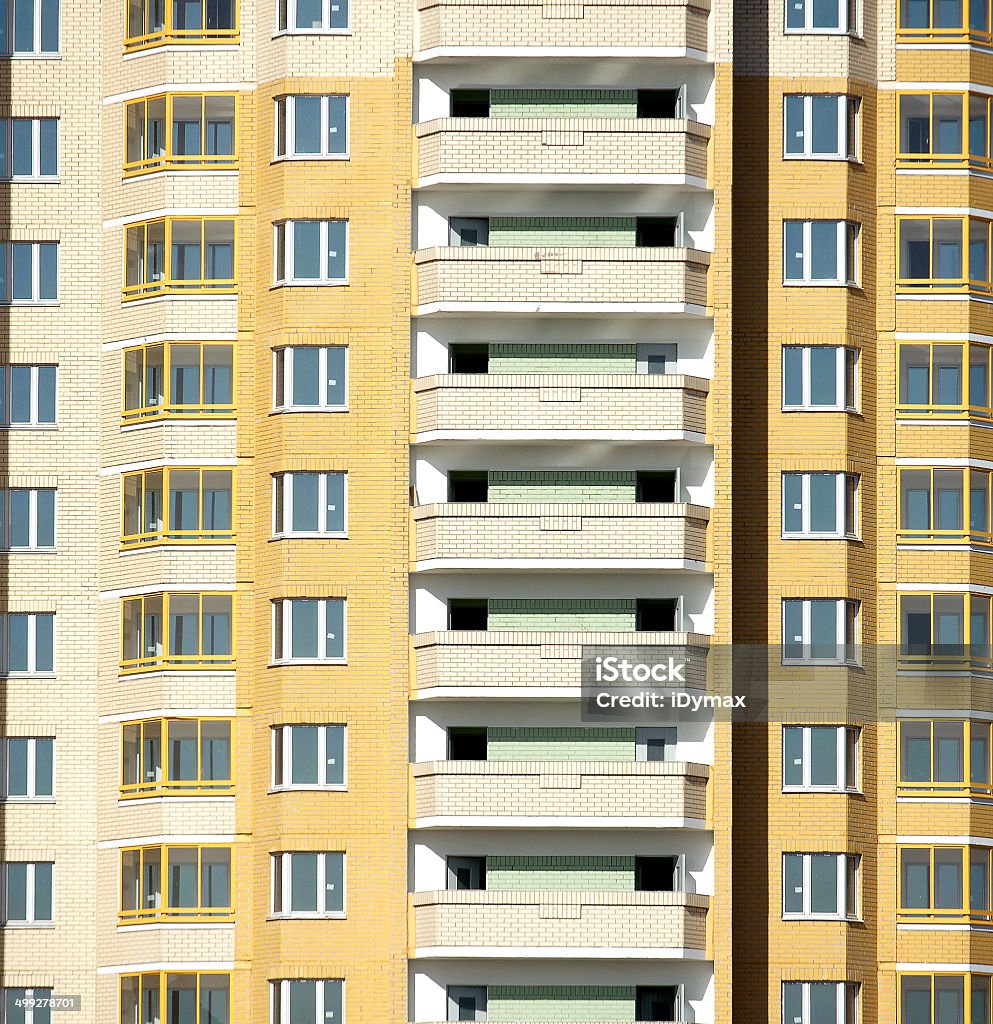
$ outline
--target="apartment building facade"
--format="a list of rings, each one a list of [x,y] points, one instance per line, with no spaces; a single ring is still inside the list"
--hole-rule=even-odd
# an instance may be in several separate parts
[[[695,0],[416,0],[120,0],[89,8],[56,0],[6,0],[0,7],[0,452],[0,905],[0,1022],[182,1024],[498,1021],[508,1024],[771,1021],[787,1024],[989,1024],[991,1017],[991,615],[991,238],[991,11],[978,0],[789,0],[784,4]],[[792,698],[762,721],[586,721],[579,692],[583,649],[654,649],[751,650],[770,691]]]

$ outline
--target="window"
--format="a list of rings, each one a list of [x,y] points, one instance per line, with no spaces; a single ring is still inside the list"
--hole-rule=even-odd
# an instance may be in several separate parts
[[[464,503],[469,502],[488,502],[488,471],[463,471],[453,470],[448,473],[448,501]]]
[[[5,737],[0,744],[0,799],[5,801],[46,800],[54,797],[54,739],[50,737]]]
[[[446,861],[446,889],[451,890],[486,890],[486,858],[482,856],[447,856]]]
[[[344,536],[346,529],[346,474],[341,472],[322,473],[291,473],[274,475],[273,535],[323,535]]]
[[[327,158],[348,156],[348,97],[344,95],[297,95],[277,98],[275,102],[275,158]]]
[[[918,415],[939,414],[944,416],[993,418],[990,391],[991,373],[990,366],[991,346],[971,343],[915,343],[899,345],[899,415]]]
[[[447,1021],[485,1021],[487,1008],[487,988],[483,986],[448,986],[446,990],[448,1008]]]
[[[899,542],[969,542],[985,545],[993,544],[990,523],[990,496],[991,474],[987,471],[970,468],[964,469],[931,468],[927,469],[902,469],[898,470],[900,486],[900,518],[898,538]]]
[[[272,858],[272,912],[274,916],[291,917],[344,917],[344,853],[287,852],[274,854]]]
[[[786,32],[809,33],[842,34],[856,31],[857,27],[856,9],[854,0],[786,0]]]
[[[271,1024],[313,1024],[318,1021],[327,1024],[343,1024],[344,983],[340,980],[294,980],[273,981],[271,985]]]
[[[902,164],[949,166],[969,165],[989,168],[991,164],[990,133],[990,98],[971,93],[911,93],[899,95],[899,146],[897,161]]]
[[[185,542],[225,542],[233,539],[232,516],[232,471],[228,469],[167,468],[122,474],[123,516],[122,546],[127,547],[172,541]]]
[[[58,301],[58,242],[2,242],[0,246],[0,304],[28,304],[53,303]]]
[[[900,661],[906,664],[918,663],[921,667],[944,663],[955,665],[966,664],[985,666],[992,664],[991,641],[990,597],[971,593],[900,594]]]
[[[858,913],[857,900],[858,855],[823,853],[786,853],[783,857],[783,918],[856,918]]]
[[[450,239],[449,244],[454,247],[477,246],[484,246],[489,244],[489,218],[450,217],[449,222]]]
[[[173,0],[166,2],[159,0],[128,0],[125,50],[142,49],[167,44],[233,43],[237,41],[238,32],[236,0]]]
[[[349,27],[349,0],[277,0],[278,8],[278,31],[283,32],[338,32],[347,31]]]
[[[122,724],[121,749],[122,770],[120,792],[121,797],[174,794],[179,795],[222,794],[234,789],[231,776],[232,754],[232,722],[225,719],[149,719]]]
[[[901,919],[928,921],[961,920],[989,921],[991,917],[991,850],[987,847],[901,847],[900,852],[900,881],[898,915]]]
[[[123,291],[125,299],[143,297],[173,292],[233,292],[236,287],[234,268],[235,223],[232,219],[216,218],[170,218],[129,225],[125,230],[125,283]]]
[[[49,988],[24,988],[4,987],[3,992],[3,1024],[51,1024],[51,1010],[49,1002],[52,998],[53,990]]]
[[[233,666],[232,641],[232,599],[230,594],[200,593],[164,593],[122,599],[122,650],[120,668],[125,672],[161,668],[173,669],[226,668]]]
[[[230,1024],[230,975],[220,973],[173,972],[152,972],[140,974],[121,974],[120,979],[120,1024]]]
[[[345,785],[345,749],[346,727],[342,725],[288,725],[273,728],[273,789],[318,788],[332,788],[343,789]]]
[[[903,974],[899,976],[900,992],[900,1024],[985,1024],[990,1019],[991,999],[991,976],[973,973],[969,974]]]
[[[783,727],[783,789],[798,791],[856,791],[859,785],[859,772],[858,755],[860,730],[856,727],[840,726],[807,726],[791,725]]]
[[[55,548],[55,501],[56,491],[52,489],[35,489],[15,488],[0,491],[0,547],[4,550],[49,550]]]
[[[990,221],[974,217],[952,217],[912,218],[898,218],[899,250],[898,287],[909,290],[932,289],[993,293],[993,277],[990,266]]]
[[[32,366],[28,365],[0,365],[0,427],[29,427],[54,425],[56,421],[56,392],[57,368],[53,365]]]
[[[345,600],[341,598],[316,599],[300,598],[273,601],[273,660],[278,661],[328,661],[343,662],[345,658]]]
[[[991,43],[990,8],[986,0],[965,0],[959,3],[937,3],[932,0],[900,0],[897,40],[901,42],[965,42],[974,41],[987,44]]]
[[[234,411],[233,390],[234,346],[226,343],[191,343],[167,342],[125,349],[123,370],[124,388],[123,419],[128,422],[165,416],[190,416],[232,415]]]
[[[784,599],[783,604],[783,663],[855,663],[859,602],[845,599],[805,599]]]
[[[179,845],[126,848],[121,850],[121,907],[118,917],[121,924],[146,922],[155,920],[178,922],[230,920],[233,916],[231,876],[231,848],[219,846],[192,846]]]
[[[856,1024],[859,988],[858,984],[839,982],[784,982],[782,988],[783,1024]]]
[[[663,761],[673,759],[673,752],[677,739],[677,730],[673,727],[640,727],[635,730],[635,745],[636,761]]]
[[[857,119],[860,102],[857,97],[830,94],[802,95],[797,94],[784,97],[784,153],[786,157],[857,159]]]
[[[639,343],[636,347],[636,373],[641,374],[669,374],[676,373],[677,357],[677,344]]]
[[[901,793],[924,793],[930,796],[952,795],[957,796],[963,793],[989,794],[993,792],[991,764],[990,722],[937,720],[933,721],[901,721],[900,726],[900,748],[899,789]]]
[[[347,400],[347,377],[346,358],[347,348],[302,346],[274,350],[274,408],[279,409],[308,410],[344,410]]]
[[[16,181],[38,181],[48,179],[57,179],[59,171],[58,156],[58,120],[54,118],[0,118],[0,179]]]
[[[854,411],[856,407],[856,373],[857,351],[849,348],[828,346],[784,346],[783,351],[783,409],[789,411]]]
[[[2,650],[0,660],[0,669],[3,675],[26,674],[48,674],[54,672],[54,614],[34,613],[0,613],[0,635],[2,639]]]
[[[125,176],[167,169],[174,170],[211,168],[228,169],[237,167],[235,126],[236,114],[236,95],[173,94],[169,93],[131,101],[125,104]]]
[[[784,284],[839,285],[853,286],[857,284],[857,244],[859,225],[844,221],[784,221]]]
[[[36,862],[22,863],[8,862],[3,865],[3,925],[26,925],[51,924],[53,920],[53,876],[54,864],[50,862]]]
[[[464,760],[483,761],[487,759],[488,753],[488,729],[484,726],[450,726],[447,730],[447,755],[449,760]]]
[[[347,282],[347,220],[300,220],[275,223],[275,281],[276,285],[299,284],[341,284]]]
[[[0,6],[0,55],[31,55],[58,54],[60,47],[60,0],[5,0]]]
[[[450,94],[450,117],[455,118],[488,118],[490,114],[490,89],[451,89]]]
[[[839,473],[783,473],[782,478],[782,533],[784,537],[819,538],[854,538],[857,533],[857,509],[859,477],[851,474]]]

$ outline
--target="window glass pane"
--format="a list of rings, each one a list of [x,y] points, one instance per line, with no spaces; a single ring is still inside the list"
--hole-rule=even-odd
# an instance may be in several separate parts
[[[839,122],[839,96],[818,96],[811,96],[811,114],[812,152],[821,155],[836,155],[840,153]],[[837,0],[830,0],[833,4]]]
[[[35,868],[34,917],[35,921],[51,921],[53,917],[53,863],[36,863]]]
[[[925,782],[931,780],[931,747],[929,726],[924,724],[901,723],[901,780],[907,782]]]
[[[838,986],[832,983],[810,983],[809,988],[810,1014],[810,1024],[839,1024],[838,1015]]]
[[[180,721],[170,723],[168,736],[169,746],[169,780],[197,780],[197,727],[195,722]]]
[[[810,350],[810,401],[812,406],[838,406],[837,354],[838,349],[831,347],[814,346]]]
[[[837,601],[815,599],[810,602],[810,647],[811,657],[817,659],[835,659],[840,657],[838,630],[838,605]]]
[[[990,911],[990,859],[988,850],[972,850],[970,855],[969,878],[970,909],[974,911]]]
[[[326,641],[325,656],[329,658],[344,658],[344,599],[327,599],[326,604]]]
[[[343,280],[346,275],[346,222],[342,220],[333,220],[328,223],[328,276],[330,280]]]
[[[6,765],[5,793],[9,796],[28,796],[28,774],[29,740],[22,738],[12,738],[7,740],[5,745]]]
[[[342,95],[330,95],[326,100],[328,107],[328,132],[327,151],[331,154],[343,154],[347,152],[347,97]]]
[[[909,909],[925,909],[931,907],[930,866],[930,858],[928,850],[902,850],[901,855],[901,879],[902,907]]]
[[[817,854],[810,857],[811,898],[810,907],[811,913],[830,914],[838,913],[839,908],[838,875],[838,858],[834,855]]]
[[[803,513],[802,502],[803,480],[802,474],[785,474],[783,478],[783,528],[786,533],[799,533],[803,531]]]
[[[803,912],[803,856],[799,854],[786,854],[783,861],[784,905],[785,912],[789,914],[798,914]]]
[[[316,912],[318,908],[318,855],[309,853],[295,853],[290,856],[291,888],[291,910],[298,912]]]
[[[803,29],[805,26],[805,16],[806,4],[805,0],[787,0],[786,9],[786,18],[787,28],[794,29]]]
[[[839,279],[838,260],[838,227],[835,221],[815,221],[810,223],[811,253],[810,263],[812,280],[834,281]]]
[[[839,29],[843,27],[839,0],[811,0],[813,6],[812,27],[819,29]]]
[[[14,489],[8,492],[9,496],[10,515],[9,519],[10,543],[12,547],[28,547],[30,543],[30,491],[23,489]]]
[[[317,406],[321,403],[319,398],[320,386],[319,357],[320,349],[312,347],[292,348],[292,362],[293,366],[292,379],[292,395],[291,404],[297,406]]]
[[[27,864],[19,863],[8,863],[5,867],[5,919],[9,921],[27,921]]]
[[[799,727],[783,727],[784,786],[803,786],[803,729]]]
[[[803,996],[801,983],[784,983],[782,987],[783,1013],[783,1024],[803,1024],[802,1015]]]
[[[50,614],[40,614],[35,616],[36,634],[36,672],[51,672],[54,668],[54,616]]]
[[[31,119],[25,118],[15,118],[10,122],[11,130],[11,162],[13,175],[29,177],[33,175],[33,123]]]
[[[30,300],[34,297],[33,288],[33,276],[32,243],[12,243],[12,273],[13,277],[12,296],[13,300]]]
[[[784,272],[786,280],[803,280],[803,223],[799,221],[786,221],[784,231]]]
[[[4,988],[4,1024],[25,1024],[27,1012],[23,1002],[26,997],[27,990],[23,988],[9,988]]]
[[[784,347],[783,352],[784,382],[784,405],[792,407],[803,405],[803,349],[799,347]]]
[[[55,300],[58,296],[58,263],[57,259],[58,247],[56,243],[40,243],[38,247],[39,251],[39,300]]]
[[[349,0],[330,0],[329,5],[330,28],[335,29],[343,29],[348,27],[348,22]]]
[[[35,50],[34,26],[34,0],[13,0],[14,14],[14,52],[31,52]]]
[[[209,404],[228,405],[233,401],[233,348],[225,345],[208,345],[203,348],[204,401]]]
[[[293,227],[293,269],[292,280],[317,280],[320,275],[320,221],[296,221]]]
[[[9,614],[7,618],[8,642],[8,667],[11,672],[28,671],[28,616],[21,614]]]
[[[51,489],[37,490],[37,544],[41,547],[53,547],[55,542],[55,490]]]
[[[803,601],[791,599],[783,602],[783,656],[788,659],[800,659],[803,655]]]
[[[810,732],[811,758],[810,781],[813,786],[837,786],[839,781],[838,742],[838,730],[832,727],[811,727]]]
[[[949,977],[935,976],[934,981],[934,1018],[935,1024],[965,1024],[964,977]]]
[[[54,738],[37,738],[35,742],[35,796],[52,796],[54,792]]]
[[[294,113],[294,123],[295,153],[300,155],[321,154],[321,96],[296,96],[293,101]]]
[[[804,150],[804,115],[805,97],[801,95],[788,95],[785,99],[784,114],[785,152],[789,154],[802,154]]]
[[[293,726],[292,731],[291,782],[296,785],[315,785],[319,783],[318,766],[318,728],[314,726]]]
[[[344,406],[346,399],[346,357],[347,349],[342,346],[337,346],[326,349],[327,367],[327,404],[331,406]]]
[[[204,722],[201,727],[201,777],[206,780],[226,780],[231,778],[230,759],[230,725],[225,722]]]
[[[810,495],[810,528],[813,533],[839,533],[838,514],[837,476],[833,474],[811,474],[809,479]]]
[[[299,29],[320,29],[323,23],[322,0],[296,0],[296,20],[295,27]]]
[[[344,908],[344,891],[343,887],[344,855],[340,853],[330,853],[325,855],[325,885],[324,908],[325,912],[342,912]]]
[[[40,48],[42,52],[57,52],[59,48],[59,0],[39,0],[41,7],[41,44]]]
[[[323,985],[324,989],[325,1024],[342,1024],[342,983],[338,981],[325,981]]]
[[[990,783],[990,769],[991,765],[990,752],[990,726],[986,723],[972,722],[970,728],[970,783],[983,785]]]
[[[319,473],[294,473],[289,478],[293,492],[292,531],[297,532],[318,532],[320,523],[319,510]]]
[[[934,727],[933,776],[934,780],[940,782],[962,782],[964,778],[963,773],[963,723],[936,723]]]
[[[330,532],[343,532],[345,528],[345,473],[328,473],[326,477],[326,489],[327,493],[325,515],[325,529]]]
[[[291,611],[291,658],[316,658],[318,654],[318,632],[319,602],[315,600],[298,599],[289,602]]]
[[[42,118],[40,122],[40,173],[45,176],[54,176],[58,174],[58,120],[53,118]]]
[[[289,1024],[317,1024],[316,991],[316,981],[289,981],[282,984],[289,986],[289,1009],[290,1019]]]
[[[341,726],[326,726],[325,756],[326,762],[326,782],[330,785],[343,785],[345,773],[345,728]]]
[[[949,909],[963,908],[963,884],[962,855],[960,850],[936,850],[934,856],[934,904],[936,908]]]

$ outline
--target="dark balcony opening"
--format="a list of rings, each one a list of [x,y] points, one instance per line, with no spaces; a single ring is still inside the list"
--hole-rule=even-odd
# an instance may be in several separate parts
[[[470,374],[484,374],[489,372],[489,346],[485,344],[452,344],[449,350],[449,364],[451,373]]]
[[[455,631],[467,630],[482,631],[487,630],[488,614],[488,603],[486,599],[450,599],[449,604],[449,629]]]
[[[677,217],[639,217],[636,221],[636,246],[641,247],[671,247],[676,246]]]
[[[451,471],[448,477],[448,497],[450,502],[486,502],[488,498],[488,475],[486,471]]]
[[[636,631],[643,632],[670,632],[675,630],[677,603],[676,599],[640,599],[636,599]],[[642,1019],[654,1019],[652,1018],[638,1018]]]
[[[678,116],[679,91],[674,89],[664,90],[637,90],[637,118],[661,118],[672,119]]]
[[[450,231],[450,246],[457,247],[484,246],[489,244],[489,218],[450,217],[449,221]]]
[[[452,890],[486,890],[486,857],[448,856],[447,861],[447,889]]]
[[[450,94],[451,112],[451,117],[473,117],[484,118],[490,116],[490,91],[485,89],[453,89]]]
[[[676,475],[674,471],[639,471],[636,475],[636,502],[671,503],[676,501]]]
[[[636,991],[636,1020],[649,1022],[672,1021],[677,1020],[678,986],[669,986],[651,987],[637,986]]]
[[[487,729],[483,727],[448,727],[448,760],[462,760],[483,761],[487,760]]]
[[[668,892],[676,891],[676,885],[678,858],[673,856],[664,857],[635,857],[635,891]]]

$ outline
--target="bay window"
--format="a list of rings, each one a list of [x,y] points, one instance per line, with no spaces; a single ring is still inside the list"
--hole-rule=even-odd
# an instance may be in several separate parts
[[[179,94],[169,93],[130,101],[125,104],[125,176],[161,170],[204,169],[229,169],[237,166],[235,128],[237,98],[232,94]]]
[[[853,474],[839,473],[783,473],[782,478],[782,536],[789,538],[851,538],[857,535],[857,506],[859,478]]]
[[[138,671],[156,668],[230,668],[234,663],[232,648],[232,599],[230,594],[216,593],[160,593],[122,599],[122,647],[120,667],[122,671]]]
[[[285,32],[330,33],[347,32],[349,28],[349,0],[277,0],[277,19],[278,31]]]
[[[953,468],[899,469],[900,515],[898,539],[902,542],[931,542],[993,544],[990,520],[991,472],[970,468]]]
[[[782,996],[783,1024],[857,1024],[859,985],[845,982],[784,982],[782,986]]]
[[[783,789],[788,791],[833,792],[858,790],[859,781],[858,749],[860,729],[848,726],[809,726],[792,725],[783,727]]]
[[[347,220],[297,220],[275,223],[275,284],[280,285],[316,285],[343,284],[347,282]]]
[[[979,217],[942,216],[924,218],[898,217],[898,287],[907,290],[933,289],[987,293],[993,292],[993,278],[990,265],[990,221]]]
[[[347,348],[342,346],[321,347],[311,346],[288,347],[274,350],[274,407],[278,410],[340,411],[345,409],[347,400]]]
[[[274,536],[291,535],[316,536],[344,536],[346,529],[346,474],[342,472],[312,473],[280,473],[273,477],[273,532]]]
[[[900,848],[900,877],[898,915],[900,919],[925,921],[962,920],[989,921],[991,917],[990,879],[992,850],[988,847],[946,846],[905,846]]]
[[[272,981],[271,986],[271,1024],[313,1024],[318,1021],[327,1024],[343,1024],[344,984],[343,980],[328,980],[295,979]]]
[[[234,413],[233,379],[234,365],[234,346],[229,343],[165,342],[125,349],[123,370],[124,388],[123,419],[127,422],[163,416],[228,416]]]
[[[902,794],[923,793],[932,796],[970,794],[988,795],[993,793],[993,767],[991,763],[991,727],[989,722],[952,720],[905,720],[900,722],[899,789]]]
[[[120,1024],[231,1024],[230,992],[231,974],[178,971],[124,974],[120,975]]]
[[[155,920],[179,922],[231,920],[233,916],[231,874],[231,848],[222,846],[169,845],[127,848],[121,850],[121,899],[119,920],[122,924],[147,922]]]
[[[857,125],[860,102],[858,98],[841,94],[793,94],[784,96],[784,155],[788,158],[829,159],[857,159]]]
[[[845,599],[798,598],[782,600],[783,631],[783,663],[841,664],[856,662],[859,602]]]
[[[272,915],[282,917],[344,917],[344,853],[286,852],[272,855]]]
[[[346,727],[342,725],[308,725],[300,724],[273,727],[272,740],[273,789],[321,788],[342,789],[345,785],[345,755]]]
[[[51,1002],[54,991],[50,988],[36,987],[30,988],[4,987],[2,991],[3,999],[3,1012],[2,1019],[5,1024],[51,1024],[52,1016]]]
[[[162,719],[156,718],[122,724],[121,759],[122,766],[120,796],[221,794],[233,790],[232,771],[232,722],[228,719]]]
[[[930,664],[971,665],[982,667],[993,665],[989,596],[969,593],[900,594],[900,639],[899,654],[902,662],[912,664],[917,663],[924,667]]]
[[[859,225],[845,221],[823,220],[805,221],[787,219],[783,224],[784,264],[784,283],[790,285],[836,285],[853,286],[857,284],[857,245]]]
[[[235,291],[236,283],[234,272],[235,221],[227,218],[187,218],[169,217],[127,226],[125,230],[125,273],[124,298],[130,299],[172,292],[186,293],[201,292],[214,293]]]
[[[273,601],[273,661],[340,662],[345,661],[345,600],[341,598],[296,598]]]
[[[899,975],[900,1003],[900,1024],[989,1024],[991,1009],[991,979],[989,975],[975,973],[965,974],[922,973]]]
[[[855,30],[857,25],[857,13],[854,0],[786,0],[785,28],[787,33],[845,34]]]
[[[122,474],[123,514],[122,546],[127,547],[166,542],[185,542],[220,543],[233,540],[232,515],[232,470],[222,469],[166,467],[159,469]]]
[[[324,158],[345,157],[348,153],[348,95],[297,95],[278,97],[275,101],[275,158]]]
[[[127,0],[127,15],[125,39],[125,49],[129,51],[169,44],[187,44],[234,43],[238,38],[237,0]]]
[[[853,349],[835,346],[784,346],[782,350],[783,368],[783,409],[790,411],[854,411],[856,407],[856,368],[858,352]]]
[[[858,916],[857,890],[859,859],[856,855],[830,853],[785,853],[783,857],[783,917],[810,919],[852,919]]]
[[[905,343],[899,345],[899,407],[897,411],[900,415],[943,415],[993,418],[993,405],[990,394],[991,380],[990,360],[993,347],[985,344],[959,342],[937,343]]]

